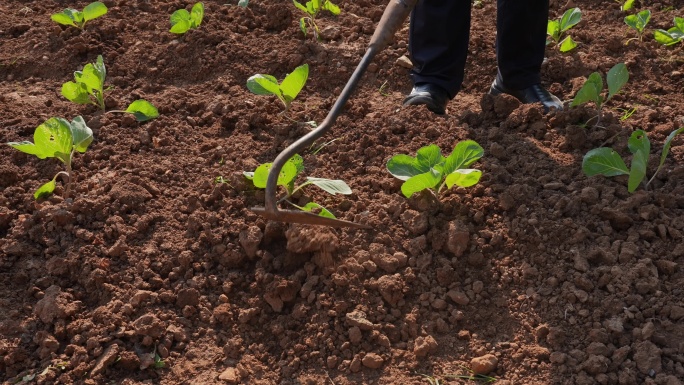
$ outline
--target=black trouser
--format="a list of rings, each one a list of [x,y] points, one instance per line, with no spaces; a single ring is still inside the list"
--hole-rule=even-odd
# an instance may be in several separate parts
[[[415,84],[424,82],[437,84],[447,90],[452,99],[460,89],[463,79],[468,48],[471,16],[471,0],[419,0],[411,16],[409,39],[409,49],[414,66],[411,76]],[[521,89],[540,83],[540,70],[544,56],[549,7],[549,0],[497,0],[497,30],[496,49],[499,80],[509,89]],[[491,26],[479,26],[484,29]]]

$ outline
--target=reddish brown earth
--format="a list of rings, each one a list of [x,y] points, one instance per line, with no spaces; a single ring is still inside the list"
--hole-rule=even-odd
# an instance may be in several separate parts
[[[608,103],[601,127],[581,126],[596,113],[591,105],[545,116],[538,107],[484,96],[494,76],[495,2],[487,0],[473,10],[473,29],[466,83],[443,118],[419,108],[400,109],[402,98],[411,88],[406,69],[395,62],[407,52],[406,27],[376,60],[330,133],[304,154],[307,175],[343,179],[355,190],[351,197],[329,196],[313,188],[299,198],[299,204],[314,198],[345,219],[372,225],[372,231],[289,226],[266,221],[248,209],[263,204],[263,196],[240,173],[270,160],[311,127],[301,122],[322,121],[361,56],[385,5],[384,0],[340,1],[342,15],[320,17],[325,39],[319,43],[299,32],[297,9],[289,2],[254,0],[243,10],[233,0],[207,1],[203,25],[180,39],[168,32],[170,12],[193,4],[185,1],[104,0],[111,12],[80,30],[57,26],[48,16],[68,6],[81,8],[89,2],[5,0],[0,5],[0,142],[31,140],[34,128],[50,117],[84,116],[96,138],[87,153],[75,156],[75,199],[64,201],[61,185],[52,198],[35,203],[32,192],[62,168],[56,159],[42,161],[3,145],[0,151],[0,378],[7,383],[82,384],[428,384],[422,373],[437,378],[497,362],[492,374],[499,384],[682,384],[684,373],[684,137],[676,138],[664,167],[647,191],[626,192],[626,178],[584,177],[580,165],[585,152],[606,143],[628,158],[627,139],[633,129],[646,129],[658,154],[668,133],[683,125],[684,55],[681,44],[669,49],[652,42],[652,28],[668,28],[681,12],[682,1],[665,0],[649,4],[654,14],[644,41],[623,45],[630,36],[616,1],[551,1],[554,18],[573,5],[583,9],[583,21],[570,33],[581,45],[570,55],[548,48],[543,74],[545,85],[569,101],[589,74],[625,61],[632,76],[624,91]],[[393,155],[436,143],[448,154],[457,140],[474,139],[484,147],[485,155],[476,165],[484,174],[479,186],[448,191],[438,201],[425,194],[406,200],[384,164]],[[162,116],[148,123],[70,103],[60,96],[60,85],[101,54],[108,69],[107,109],[122,108],[139,97],[158,105]],[[310,81],[286,115],[275,98],[254,96],[244,87],[248,76],[264,72],[280,78],[303,62],[311,65]],[[621,122],[619,109],[638,108],[630,118]],[[652,156],[648,175],[655,171],[658,155]],[[154,349],[165,367],[154,368]],[[228,184],[213,183],[221,175]]]

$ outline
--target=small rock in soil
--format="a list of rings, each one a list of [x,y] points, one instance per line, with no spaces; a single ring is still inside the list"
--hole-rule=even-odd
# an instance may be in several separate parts
[[[219,379],[229,384],[238,384],[240,380],[240,376],[237,370],[233,367],[230,367],[225,370],[219,375]]]
[[[498,365],[498,361],[497,357],[492,354],[487,354],[480,357],[473,358],[471,361],[471,369],[475,374],[479,374],[486,375],[494,371]]]
[[[239,240],[240,244],[244,249],[246,254],[251,258],[255,257],[258,250],[259,245],[263,237],[263,234],[260,228],[256,226],[250,226],[248,229],[242,230],[239,234]]]
[[[91,376],[95,376],[101,373],[110,365],[115,361],[117,357],[119,352],[119,348],[117,344],[113,344],[108,346],[102,355],[98,359],[98,360],[91,372]]]
[[[61,292],[61,287],[54,285],[52,285],[45,290],[45,295],[41,300],[37,302],[34,312],[44,323],[49,324],[58,319],[63,319],[72,315],[78,311],[80,302],[74,301],[71,294]]]
[[[643,374],[647,374],[650,370],[654,370],[659,374],[662,370],[661,350],[653,343],[649,341],[642,341],[633,345],[635,351],[633,357],[639,371]]]
[[[467,250],[470,238],[470,233],[467,227],[463,222],[459,221],[454,221],[449,224],[447,234],[447,238],[446,247],[449,252],[453,253],[456,257],[460,257]]]
[[[438,346],[437,341],[431,336],[429,335],[425,337],[420,336],[416,338],[414,342],[414,346],[413,351],[416,357],[424,357],[429,354],[433,353],[437,350]]]
[[[362,360],[363,367],[364,366],[372,369],[376,369],[379,368],[383,365],[384,361],[382,357],[375,353],[367,353]]]

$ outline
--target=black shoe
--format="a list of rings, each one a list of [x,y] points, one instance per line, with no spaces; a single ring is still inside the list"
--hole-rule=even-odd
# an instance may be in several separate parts
[[[434,84],[428,83],[417,83],[414,87],[409,95],[404,99],[403,104],[404,106],[413,105],[426,105],[427,108],[434,113],[440,115],[444,115],[446,111],[446,106],[449,100],[449,96],[443,88]]]
[[[547,112],[551,109],[563,110],[563,104],[559,99],[544,88],[539,84],[534,85],[520,90],[516,90],[508,89],[496,80],[492,83],[489,94],[494,95],[507,94],[516,98],[524,104],[536,103],[540,103],[544,106],[544,111]]]

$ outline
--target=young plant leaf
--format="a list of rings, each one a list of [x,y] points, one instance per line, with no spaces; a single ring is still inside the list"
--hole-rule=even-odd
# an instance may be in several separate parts
[[[34,143],[26,141],[20,142],[10,142],[7,144],[22,152],[36,156],[40,159],[44,159],[53,157],[57,157],[61,154],[71,154],[73,139],[69,123],[65,119],[59,118],[50,118],[42,124],[37,127],[34,132]]]
[[[627,25],[636,30],[641,34],[648,23],[649,23],[651,15],[651,11],[647,9],[640,12],[636,14],[626,16],[624,20]]]
[[[246,8],[248,6],[249,2],[249,0],[239,0],[237,4],[239,7]]]
[[[84,120],[81,116],[77,116],[69,125],[69,127],[72,137],[72,141],[73,149],[81,153],[85,153],[88,147],[93,141],[93,133],[91,129],[86,125]],[[66,123],[65,119],[62,123]]]
[[[422,167],[417,163],[416,159],[408,155],[403,154],[399,154],[394,156],[388,161],[386,166],[389,172],[395,177],[401,180],[405,181],[412,177],[428,171],[428,169]]]
[[[560,39],[561,30],[560,27],[560,21],[558,20],[549,20],[547,24],[547,34],[557,43]]]
[[[411,177],[402,184],[401,189],[402,192],[405,197],[410,198],[414,193],[419,192],[426,189],[434,189],[440,182],[442,178],[442,174],[434,169],[432,169],[427,172]]]
[[[573,40],[571,36],[567,36],[560,42],[560,46],[559,48],[560,52],[564,52],[562,53],[568,52],[576,48],[578,44]]]
[[[179,9],[172,13],[170,17],[170,21],[171,27],[170,32],[176,34],[183,34],[187,32],[191,27],[190,13],[185,9]]]
[[[34,199],[38,199],[52,195],[56,187],[56,177],[50,181],[40,186],[34,193]]]
[[[444,158],[442,157],[440,148],[436,144],[433,144],[420,148],[417,152],[416,160],[419,167],[425,172],[433,168],[443,162]]]
[[[203,20],[204,12],[204,6],[202,2],[198,2],[192,7],[190,15],[190,28],[198,28],[201,24]]]
[[[106,6],[101,2],[93,2],[85,7],[83,10],[83,22],[84,24],[88,21],[95,19],[106,14],[108,10]]]
[[[593,72],[588,78],[580,90],[578,91],[571,104],[572,107],[580,105],[587,102],[592,101],[596,103],[599,108],[602,101],[600,94],[603,88],[603,81],[600,74],[597,72]]]
[[[306,83],[308,77],[309,71],[309,67],[307,63],[296,68],[293,72],[287,75],[280,85],[280,89],[283,95],[288,103],[295,99]]]
[[[257,188],[265,188],[266,186],[269,172],[272,167],[272,163],[265,163],[258,166],[254,172],[251,179]],[[277,184],[287,188],[297,175],[296,166],[290,162],[286,162],[283,167],[278,177]]]
[[[317,214],[320,216],[335,219],[337,218],[327,209],[321,205],[314,202],[310,202],[305,205],[305,206],[299,208],[304,211],[311,212],[315,209],[319,209],[321,211]]]
[[[608,95],[606,101],[610,99],[621,90],[624,85],[628,82],[629,78],[629,73],[625,64],[623,63],[618,63],[610,69],[608,73],[606,78],[608,87]]]
[[[247,88],[253,93],[257,95],[275,95],[281,98],[280,90],[277,79],[271,75],[256,74],[247,79]]]
[[[323,9],[328,11],[332,14],[335,15],[339,15],[340,13],[340,8],[336,5],[331,2],[332,1],[326,0],[325,1],[323,7]]]
[[[482,173],[480,170],[474,169],[458,169],[446,176],[445,183],[448,188],[451,188],[455,185],[462,187],[470,187],[478,183],[481,177]]]
[[[633,193],[639,185],[643,180],[645,178],[648,161],[648,156],[649,154],[642,151],[636,151],[633,156],[628,181],[628,192]]]
[[[682,37],[675,34],[669,31],[664,30],[660,29],[654,30],[654,39],[660,44],[668,46],[673,45],[682,41]]]
[[[340,180],[334,180],[322,178],[311,177],[307,177],[307,180],[312,184],[317,186],[327,192],[333,195],[340,194],[348,195],[353,193],[351,189],[344,181]]]
[[[564,32],[568,30],[577,24],[581,21],[581,12],[579,8],[575,7],[567,10],[563,15],[560,21],[560,33]]]
[[[87,104],[91,103],[91,99],[85,84],[81,83],[77,83],[69,81],[62,85],[61,94],[68,100],[75,103],[80,104]]]
[[[308,14],[310,14],[309,10],[306,6],[301,4],[295,0],[293,0],[295,7]]]
[[[629,170],[621,157],[613,149],[605,147],[600,147],[589,151],[583,158],[582,167],[583,172],[589,177],[596,175],[612,176],[625,175],[629,175]]]
[[[158,109],[148,101],[141,99],[133,102],[128,106],[125,112],[132,113],[135,117],[138,122],[142,122],[154,119],[158,117],[159,115]]]
[[[472,140],[458,142],[452,153],[446,158],[443,173],[449,175],[458,170],[471,165],[473,163],[481,158],[484,154],[483,148],[476,142]]]
[[[76,17],[74,16],[78,11],[74,9],[65,9],[60,13],[52,14],[50,19],[60,24],[80,28],[75,22]]]
[[[650,154],[651,147],[650,146],[650,142],[644,130],[635,130],[630,136],[628,140],[628,147],[631,153],[635,154],[640,151],[646,154]]]
[[[659,163],[658,170],[662,167],[669,152],[674,137],[683,132],[684,132],[684,127],[682,127],[678,129],[669,134],[665,141],[662,151]]]

